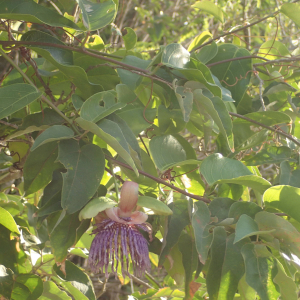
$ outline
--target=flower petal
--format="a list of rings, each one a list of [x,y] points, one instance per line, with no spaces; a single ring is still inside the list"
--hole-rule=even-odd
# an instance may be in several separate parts
[[[144,213],[139,211],[136,211],[132,213],[130,217],[131,219],[132,220],[126,223],[130,224],[141,224],[145,222],[148,218],[148,215]]]
[[[136,182],[125,181],[121,189],[120,199],[119,206],[120,210],[121,210],[119,214],[121,217],[128,217],[132,214],[131,213],[136,206],[138,199],[138,192],[139,186]]]
[[[119,223],[125,224],[129,223],[124,220],[120,218],[119,218],[118,214],[119,216],[120,209],[117,207],[112,207],[114,208],[109,208],[105,210],[107,216],[112,220]]]

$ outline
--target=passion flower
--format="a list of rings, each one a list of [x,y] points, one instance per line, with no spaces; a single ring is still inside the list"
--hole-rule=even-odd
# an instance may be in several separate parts
[[[149,257],[148,245],[147,241],[139,231],[139,229],[148,232],[151,241],[152,237],[151,234],[152,230],[151,225],[145,222],[148,217],[145,213],[138,211],[132,211],[136,206],[138,199],[138,184],[134,182],[125,182],[122,187],[121,192],[120,199],[118,207],[109,208],[105,210],[106,215],[108,218],[96,224],[96,228],[92,233],[96,235],[91,245],[89,257],[89,264],[93,272],[98,272],[99,268],[108,278],[108,267],[111,260],[111,271],[116,275],[120,263],[123,277],[130,276],[129,269],[130,261],[133,266],[134,274],[139,277],[143,275],[145,271],[151,268]]]

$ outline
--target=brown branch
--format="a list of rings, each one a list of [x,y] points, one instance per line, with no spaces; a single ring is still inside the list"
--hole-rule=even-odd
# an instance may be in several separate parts
[[[3,120],[0,120],[0,123],[7,126],[11,127],[15,129],[18,129],[18,126],[15,124],[10,123]]]
[[[157,182],[169,187],[174,190],[191,198],[202,201],[206,203],[210,203],[211,202],[209,199],[199,196],[189,193],[165,181],[160,178],[158,178],[141,170],[138,170],[138,173],[147,177]],[[133,170],[133,168],[128,165],[113,158],[107,155],[105,155],[105,158],[115,164],[126,168],[130,170]]]
[[[274,128],[266,125],[262,123],[249,118],[242,115],[231,112],[229,112],[230,115],[243,119],[252,123],[260,126],[274,132],[287,138],[292,141],[299,146],[300,146],[300,142],[290,135],[286,133],[282,130],[279,128]]]
[[[252,65],[256,66],[264,66],[270,64],[274,64],[282,62],[291,62],[300,61],[300,56],[298,56],[300,55],[288,58],[284,58],[275,60],[271,60],[261,63],[256,63]]]

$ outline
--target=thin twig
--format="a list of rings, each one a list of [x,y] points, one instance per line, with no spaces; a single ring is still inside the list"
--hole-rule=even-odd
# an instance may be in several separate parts
[[[265,111],[266,111],[266,109],[263,98],[263,85],[264,81],[260,78],[258,73],[254,68],[254,72],[253,72],[255,76],[256,76],[259,81],[259,96],[262,107],[262,110]]]
[[[135,282],[146,287],[146,288],[150,288],[153,289],[153,287],[147,283],[143,281],[139,278],[131,274],[130,276],[134,282]]]
[[[174,190],[191,198],[202,201],[206,203],[210,203],[211,202],[209,199],[199,196],[189,193],[163,180],[141,170],[138,170],[138,173],[147,177],[157,182],[169,187]],[[130,166],[111,157],[107,155],[105,155],[105,158],[110,161],[117,165],[121,166],[130,170],[134,170]]]
[[[266,125],[262,123],[249,118],[242,115],[231,112],[229,112],[230,115],[243,119],[252,123],[260,126],[274,132],[287,138],[292,141],[299,146],[300,146],[300,142],[290,135],[286,133],[282,130],[279,128],[274,128]]]
[[[15,124],[10,123],[3,120],[0,120],[0,123],[7,126],[11,127],[15,129],[18,129],[18,126]]]

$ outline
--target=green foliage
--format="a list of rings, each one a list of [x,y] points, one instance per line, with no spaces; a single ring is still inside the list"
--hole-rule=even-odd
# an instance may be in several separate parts
[[[99,290],[93,280],[95,275],[83,261],[88,258],[92,240],[92,226],[106,218],[105,210],[115,207],[119,200],[119,188],[127,179],[139,183],[139,196],[135,209],[148,213],[153,237],[148,240],[151,269],[143,278],[122,278],[120,266],[118,272],[124,294],[131,294],[137,299],[184,299],[249,300],[298,299],[300,246],[300,173],[298,148],[300,144],[299,89],[299,3],[284,3],[279,8],[277,1],[174,1],[60,0],[56,1],[0,0],[0,84],[0,298],[16,300],[31,299],[97,299],[106,291],[106,278]]]

